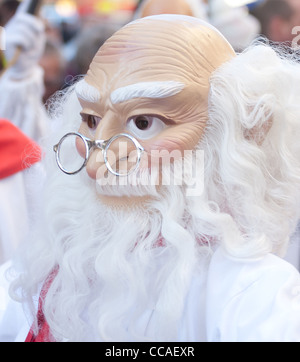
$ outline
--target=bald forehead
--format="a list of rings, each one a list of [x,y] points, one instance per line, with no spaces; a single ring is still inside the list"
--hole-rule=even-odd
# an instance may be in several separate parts
[[[206,23],[196,18],[172,15],[161,15],[140,19],[127,25],[117,32],[100,48],[91,65],[88,74],[89,82],[97,78],[102,82],[106,82],[110,87],[114,87],[113,82],[124,84],[116,84],[115,87],[120,87],[135,83],[151,81],[169,81],[173,80],[181,82],[185,80],[198,83],[207,86],[208,79],[213,71],[225,61],[234,56],[234,52],[228,42],[222,37],[218,31]]]
[[[203,58],[210,55],[211,48],[218,48],[222,53],[222,48],[232,51],[232,48],[216,29],[203,21],[192,17],[171,15],[161,15],[159,16],[153,16],[137,20],[124,27],[113,35],[100,49],[97,55],[102,57],[114,55],[121,55],[125,53],[130,57],[130,53],[136,50],[145,52],[149,51],[157,53],[170,53],[179,52],[188,56],[189,52],[191,57],[196,50],[202,51]]]

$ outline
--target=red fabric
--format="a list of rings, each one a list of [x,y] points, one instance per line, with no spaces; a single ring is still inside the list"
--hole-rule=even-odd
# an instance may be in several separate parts
[[[39,331],[37,335],[34,334],[33,329],[31,329],[25,341],[26,342],[49,342],[53,339],[51,339],[50,329],[46,321],[42,312],[41,313],[42,318],[38,320],[39,327]]]
[[[12,175],[29,167],[35,163],[40,161],[41,157],[41,150],[39,146],[32,140],[25,135],[22,131],[10,122],[6,120],[0,119],[0,179],[2,179]]]
[[[38,330],[36,334],[34,332],[34,327],[33,325],[25,341],[26,342],[50,342],[54,341],[54,340],[51,334],[49,326],[45,318],[43,310],[43,303],[47,293],[56,275],[57,275],[58,269],[55,269],[50,275],[49,277],[44,284],[40,294],[38,311],[37,316],[37,326]]]

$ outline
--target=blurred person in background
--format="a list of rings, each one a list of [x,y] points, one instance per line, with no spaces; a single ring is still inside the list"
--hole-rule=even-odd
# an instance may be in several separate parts
[[[4,27],[7,23],[12,17],[15,13],[19,5],[19,1],[15,0],[2,0],[4,1],[0,1],[0,27]],[[4,69],[5,63],[4,55],[3,55],[1,42],[3,41],[0,38],[0,72]],[[0,30],[0,37],[1,35],[1,28]]]
[[[204,0],[168,0],[164,1],[156,0],[143,0],[137,10],[135,14],[134,18],[143,17],[160,14],[179,14],[193,16],[203,20],[209,22],[214,26],[225,36],[236,51],[241,51],[251,44],[252,41],[256,38],[260,31],[260,25],[257,19],[249,13],[247,6],[233,7],[229,6],[224,0],[212,0],[208,1]]]
[[[273,42],[284,42],[290,46],[295,36],[293,30],[296,26],[300,26],[300,0],[266,0],[257,5],[251,12],[259,21],[261,25],[261,34],[266,37]]]
[[[87,72],[90,64],[95,55],[102,44],[116,31],[120,28],[120,25],[112,22],[104,22],[99,24],[87,25],[78,33],[75,39],[74,44],[75,49],[75,54],[69,65],[69,72],[75,76],[85,75]]]
[[[162,1],[152,0],[142,0],[133,18],[139,18],[148,16],[152,15],[165,14],[180,14],[189,16],[193,16],[204,20],[208,20],[207,15],[207,0],[166,0]]]
[[[229,6],[225,0],[209,0],[209,17],[211,24],[215,26],[229,41],[233,47],[237,52],[242,51],[248,46],[250,45],[260,32],[260,24],[256,18],[250,14],[248,8],[244,6],[235,7]]]
[[[62,32],[58,29],[54,27],[43,19],[41,21],[45,24],[46,42],[44,52],[39,63],[44,72],[44,86],[45,90],[42,99],[43,103],[46,103],[47,101],[55,92],[63,87],[66,69],[66,63],[64,59],[62,45]],[[0,26],[5,26],[15,14],[20,3],[20,1],[12,0],[4,0],[0,7]],[[1,71],[1,64],[4,65],[2,60],[0,67]]]
[[[58,91],[64,87],[64,82],[66,75],[66,68],[67,64],[63,56],[63,53],[61,45],[52,41],[48,39],[46,43],[45,50],[40,60],[39,65],[43,68],[44,72],[44,86],[45,88],[43,96],[43,103],[47,106],[47,101]]]
[[[2,0],[4,1],[0,1],[0,26],[4,27],[7,23],[14,15],[17,9],[20,4],[20,1],[14,0]]]
[[[48,124],[48,120],[42,100],[44,89],[43,74],[43,70],[38,64],[44,52],[46,40],[45,27],[43,20],[36,16],[30,15],[27,11],[31,2],[29,0],[25,0],[18,8],[16,13],[5,26],[6,40],[6,45],[4,53],[7,62],[7,66],[0,76],[0,87],[1,91],[0,104],[0,117],[10,120],[13,124],[20,128],[28,137],[38,142],[45,135]]]
[[[208,21],[207,12],[207,0],[166,0],[162,1],[156,0],[142,0],[135,13],[134,16],[135,19],[153,15],[164,14],[180,14],[190,16],[192,16]]]

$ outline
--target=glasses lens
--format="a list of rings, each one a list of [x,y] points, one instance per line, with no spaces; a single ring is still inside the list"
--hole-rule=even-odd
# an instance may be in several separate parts
[[[139,163],[140,159],[140,151],[134,141],[130,138],[126,136],[120,135],[111,141],[106,151],[105,155],[105,159],[106,165],[109,170],[115,174],[119,176],[126,176],[130,174],[135,171]]]
[[[84,140],[79,136],[75,134],[70,134],[61,141],[59,149],[59,161],[60,165],[64,172],[72,174],[77,172],[81,170],[85,163],[86,157],[86,146]]]

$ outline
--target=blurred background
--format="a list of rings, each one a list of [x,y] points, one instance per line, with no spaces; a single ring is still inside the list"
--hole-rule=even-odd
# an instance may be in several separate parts
[[[45,86],[44,103],[55,92],[69,84],[76,76],[85,74],[92,59],[103,42],[122,26],[133,19],[155,13],[152,8],[144,10],[148,0],[44,0],[41,9],[41,16],[45,21],[47,29],[47,42],[44,54],[40,63],[45,71]],[[185,0],[191,11],[191,15],[202,18],[217,27],[231,43],[236,51],[241,51],[264,31],[266,36],[266,25],[260,23],[266,21],[260,13],[274,12],[274,3],[296,2],[300,4],[300,0],[189,0]],[[4,26],[14,14],[21,0],[0,0],[0,26]],[[287,17],[287,10],[283,16]],[[272,2],[271,6],[265,4]],[[275,28],[279,26],[277,21]],[[165,0],[161,0],[162,5]]]
[[[67,85],[78,75],[85,74],[92,59],[99,48],[107,38],[122,26],[137,17],[149,14],[140,14],[147,0],[44,0],[41,9],[41,15],[47,26],[47,42],[44,55],[41,60],[41,65],[45,71],[45,86],[44,103],[55,92]],[[259,32],[259,26],[249,19],[249,10],[262,1],[230,0],[187,0],[188,5],[193,9],[193,14],[215,24],[232,42],[237,49],[246,46]],[[20,4],[20,0],[0,0],[0,26],[5,26]],[[243,12],[236,16],[236,9],[240,11],[243,7]],[[234,39],[238,37],[243,39]],[[234,44],[239,42],[243,44]]]

